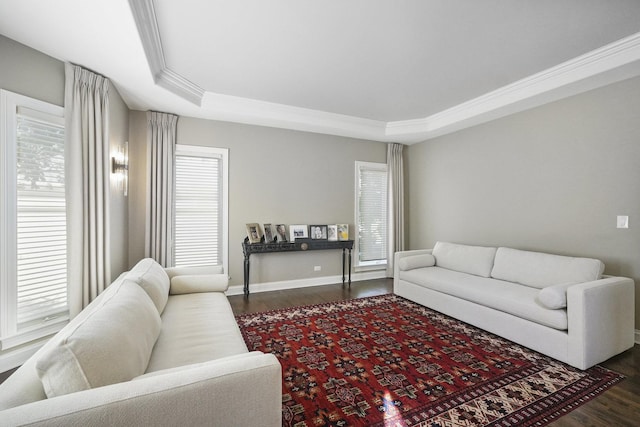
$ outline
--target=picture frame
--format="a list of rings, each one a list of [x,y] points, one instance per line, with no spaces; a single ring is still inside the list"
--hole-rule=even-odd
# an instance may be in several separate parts
[[[338,235],[337,226],[338,225],[335,224],[331,225],[327,225],[327,240],[330,241],[337,241],[338,239]]]
[[[310,238],[313,240],[327,240],[328,238],[328,231],[327,225],[311,225],[309,226],[310,234]]]
[[[286,225],[284,224],[277,224],[275,228],[275,236],[276,242],[280,243],[284,243],[288,242],[287,235]]]
[[[262,228],[261,228],[260,224],[256,223],[247,223],[246,226],[247,232],[247,236],[250,244],[260,243],[263,236]]]
[[[341,241],[345,241],[349,240],[349,228],[348,224],[337,224],[337,228],[338,240]]]
[[[309,226],[305,225],[295,224],[297,225],[290,225],[289,228],[290,241],[293,242],[298,238],[299,239],[304,238],[308,238],[308,227]]]
[[[273,243],[275,239],[274,230],[275,232],[273,225],[269,223],[270,224],[264,224],[264,242],[267,243]]]

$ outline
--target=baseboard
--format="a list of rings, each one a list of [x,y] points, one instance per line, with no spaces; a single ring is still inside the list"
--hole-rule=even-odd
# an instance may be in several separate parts
[[[635,344],[636,344],[640,345],[640,330],[635,329]]]
[[[331,285],[342,282],[342,275],[336,275],[334,276],[327,276],[293,280],[261,283],[251,283],[249,288],[251,293],[255,293],[300,288],[310,287],[314,286]],[[386,277],[386,270],[375,270],[377,271],[359,272],[353,273],[351,278],[352,282],[384,278]],[[233,285],[226,291],[226,295],[243,295],[243,285]]]

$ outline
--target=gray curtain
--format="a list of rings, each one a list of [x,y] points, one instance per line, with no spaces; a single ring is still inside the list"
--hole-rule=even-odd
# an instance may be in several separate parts
[[[65,87],[66,187],[68,222],[67,232],[69,237],[68,252],[68,298],[71,316],[75,316],[79,312],[102,292],[111,281],[109,235],[109,192],[110,188],[109,149],[109,79],[82,68],[68,63],[65,66]]]
[[[152,258],[165,267],[173,266],[172,254],[171,240],[173,233],[173,191],[174,157],[177,134],[177,122],[178,116],[170,114],[157,112],[147,112],[148,126],[147,131],[149,176],[147,182],[147,218],[145,252],[145,256]]]
[[[405,250],[404,215],[404,197],[403,144],[395,143],[388,145],[387,151],[388,191],[388,234],[387,277],[393,277],[393,270],[394,252]]]

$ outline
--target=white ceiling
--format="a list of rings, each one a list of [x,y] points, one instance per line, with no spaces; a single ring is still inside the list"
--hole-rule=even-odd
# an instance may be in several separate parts
[[[384,141],[416,142],[640,74],[640,0],[251,0],[55,0],[0,0],[0,33],[59,59],[82,65],[110,77],[130,109],[168,111],[179,115],[272,126]]]

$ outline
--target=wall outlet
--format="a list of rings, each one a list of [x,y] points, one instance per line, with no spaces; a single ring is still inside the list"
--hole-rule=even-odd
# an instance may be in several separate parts
[[[618,215],[617,218],[617,228],[629,228],[629,217],[625,215]]]
[[[321,271],[321,266],[314,266],[314,271]]]

